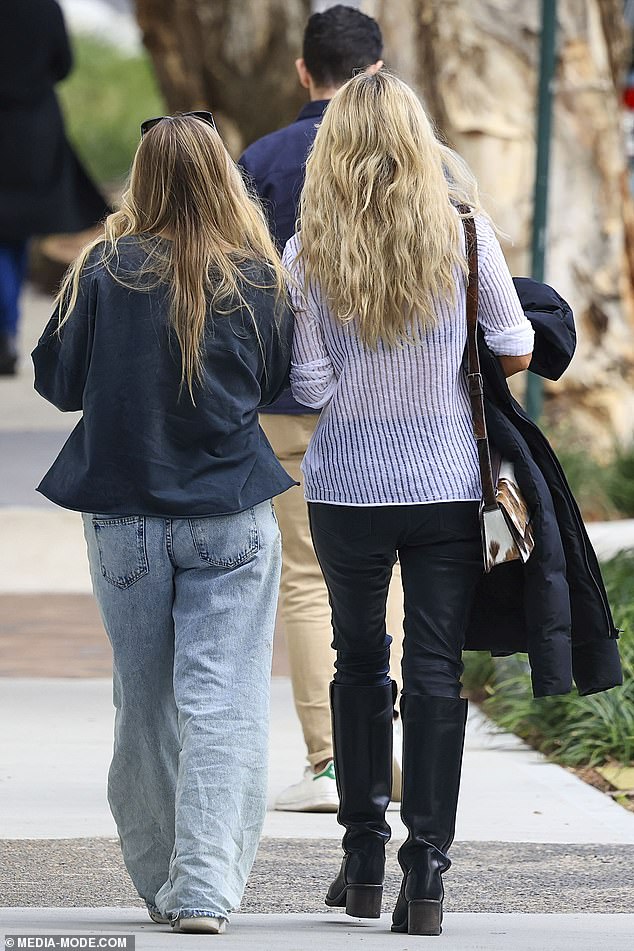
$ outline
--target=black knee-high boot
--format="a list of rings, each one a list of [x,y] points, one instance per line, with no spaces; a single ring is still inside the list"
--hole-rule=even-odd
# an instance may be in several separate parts
[[[380,918],[385,862],[385,846],[391,835],[390,829],[385,820],[385,813],[390,800],[392,776],[392,748],[393,712],[397,685],[392,682],[384,686],[348,686],[332,683],[330,692],[333,727],[333,739],[336,781],[340,800],[338,821],[346,830],[341,844],[345,853],[340,872],[328,890],[326,905],[346,908],[346,913],[355,917]]]
[[[451,865],[447,852],[453,840],[461,772],[467,711],[467,700],[416,695],[401,697],[401,711],[403,723],[403,787],[401,815],[410,835],[399,851],[399,862],[404,874],[402,886],[393,915],[392,931],[426,935],[440,935],[444,890],[441,876]]]

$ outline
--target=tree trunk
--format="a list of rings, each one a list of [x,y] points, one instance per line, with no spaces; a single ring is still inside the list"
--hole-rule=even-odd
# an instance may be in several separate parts
[[[302,36],[306,20],[310,13],[310,0],[200,0],[136,0],[137,18],[169,108],[171,112],[207,108],[213,110],[228,148],[235,157],[253,140],[291,121],[306,100],[306,95],[297,82],[293,62],[301,54]]]
[[[546,385],[545,417],[554,428],[572,432],[599,454],[613,452],[614,440],[632,441],[634,412],[634,304],[631,285],[634,272],[634,217],[627,182],[621,127],[619,86],[628,48],[620,0],[558,0],[558,62],[553,115],[546,278],[571,304],[577,321],[578,349],[570,368],[560,383]],[[380,19],[386,42],[386,60],[401,76],[417,88],[448,141],[467,159],[479,180],[485,206],[514,243],[503,246],[513,274],[530,274],[529,256],[535,157],[535,111],[541,5],[520,0],[366,0],[364,10]]]

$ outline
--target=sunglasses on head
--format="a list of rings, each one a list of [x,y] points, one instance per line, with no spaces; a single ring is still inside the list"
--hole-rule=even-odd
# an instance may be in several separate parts
[[[180,113],[177,117],[184,116],[189,116],[197,118],[205,122],[217,131],[215,121],[212,113],[208,111],[193,111],[191,112]],[[174,116],[161,116],[145,120],[141,125],[141,139],[152,128],[164,120],[174,118]]]

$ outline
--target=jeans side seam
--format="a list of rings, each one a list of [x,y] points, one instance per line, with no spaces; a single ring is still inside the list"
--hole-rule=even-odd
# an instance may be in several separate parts
[[[165,540],[168,557],[173,568],[177,568],[178,566],[175,559],[173,547],[172,523],[172,519],[165,519]]]

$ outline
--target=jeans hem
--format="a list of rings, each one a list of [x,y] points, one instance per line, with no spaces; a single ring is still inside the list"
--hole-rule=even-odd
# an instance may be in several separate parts
[[[155,915],[165,919],[166,923],[171,923],[173,920],[173,916],[169,914],[165,914],[159,909],[157,905],[151,902],[145,901],[148,912],[150,916]]]
[[[205,911],[190,909],[181,909],[175,913],[169,913],[170,918],[174,920],[178,920],[182,918],[188,918],[205,917],[216,918],[223,921],[228,921],[228,912]]]

